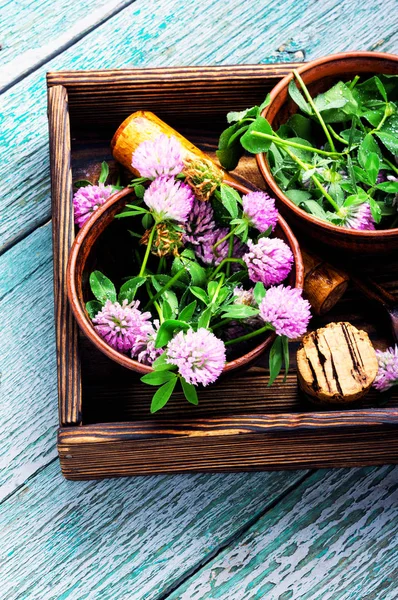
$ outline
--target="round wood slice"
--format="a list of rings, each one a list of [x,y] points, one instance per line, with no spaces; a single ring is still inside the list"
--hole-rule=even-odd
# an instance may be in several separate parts
[[[311,400],[323,403],[346,403],[355,401],[365,395],[371,387],[377,373],[378,365],[375,351],[366,332],[357,329],[347,322],[332,323],[305,336],[297,353],[297,367],[299,384],[304,393],[308,395]]]

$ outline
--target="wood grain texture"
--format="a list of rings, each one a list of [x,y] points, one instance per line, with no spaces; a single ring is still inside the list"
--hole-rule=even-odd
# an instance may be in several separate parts
[[[250,417],[246,426],[240,415],[236,420],[230,417],[227,428],[202,431],[194,426],[190,431],[190,436],[175,434],[168,423],[163,429],[157,429],[153,422],[145,429],[145,423],[140,425],[118,424],[69,428],[60,429],[58,447],[62,472],[66,478],[74,480],[162,473],[184,473],[200,471],[214,472],[271,470],[378,465],[398,462],[398,439],[396,426],[378,426],[374,423],[366,423],[366,428],[360,428],[360,418],[356,417],[357,427],[352,423],[345,428],[330,426],[330,430],[309,419],[308,425],[293,432],[294,427],[287,424],[273,430],[269,423],[261,423]],[[276,422],[279,417],[270,420]]]
[[[0,500],[12,492],[30,476],[56,456],[55,435],[58,420],[57,409],[56,363],[53,321],[51,231],[52,227],[48,224],[37,230],[0,258],[1,283],[0,288],[0,323],[1,339],[0,366],[1,375],[0,430]]]
[[[262,0],[242,9],[240,0],[233,0],[227,4],[208,0],[190,5],[189,20],[186,27],[182,26],[188,17],[185,5],[175,0],[160,0],[156,5],[156,12],[147,0],[137,0],[132,6],[125,9],[21,82],[3,94],[3,112],[7,115],[0,148],[3,159],[3,171],[2,221],[0,228],[0,249],[5,249],[50,217],[47,129],[45,105],[44,72],[62,69],[89,69],[176,65],[249,63],[303,60],[332,52],[350,49],[354,45],[359,49],[372,49],[376,45],[378,49],[393,52],[398,50],[398,41],[392,34],[398,30],[398,17],[395,0],[379,1],[365,4],[359,0],[349,0],[343,3],[336,0],[329,0],[326,5],[315,0],[278,2]],[[375,15],[381,28],[375,28]],[[349,36],[345,25],[350,21]]]
[[[132,0],[89,0],[84,3],[77,3],[72,0],[67,0],[57,4],[54,11],[54,2],[50,0],[43,0],[37,1],[23,0],[18,2],[16,19],[16,4],[10,1],[3,2],[0,6],[0,38],[1,42],[0,65],[0,91],[14,83],[25,75],[68,47],[99,25],[130,4]]]
[[[298,487],[281,503],[269,511],[234,544],[224,551],[168,597],[168,600],[214,600],[218,599],[245,600],[344,600],[396,600],[396,590],[398,543],[398,468],[384,467],[379,469],[320,471],[309,478]]]
[[[150,600],[163,596],[202,561],[206,561],[237,535],[241,528],[256,520],[263,511],[302,479],[305,473],[266,473],[226,475],[164,476],[126,480],[73,484],[64,481],[58,471],[58,465],[52,465],[32,480],[3,505],[0,515],[0,576],[2,584],[1,597],[5,600],[47,600],[99,598],[103,600]]]
[[[63,86],[55,86],[48,91],[48,104],[49,132],[51,144],[51,185],[52,207],[54,286],[55,320],[57,355],[59,419],[61,424],[81,424],[81,385],[80,362],[78,350],[78,328],[68,301],[66,286],[66,274],[69,251],[74,239],[74,226],[72,196],[72,178],[70,162],[70,130],[67,92]]]

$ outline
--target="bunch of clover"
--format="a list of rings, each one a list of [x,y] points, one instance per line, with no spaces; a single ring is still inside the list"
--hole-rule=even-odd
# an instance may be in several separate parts
[[[275,380],[283,365],[288,369],[288,340],[304,334],[310,318],[309,303],[301,297],[301,290],[282,285],[292,268],[294,255],[283,240],[270,236],[279,219],[274,200],[262,191],[251,192],[243,196],[220,180],[219,174],[210,161],[203,159],[184,162],[182,146],[177,139],[162,134],[155,139],[141,143],[132,156],[132,166],[142,176],[132,181],[136,197],[116,218],[126,219],[130,233],[139,239],[139,267],[135,276],[128,279],[117,292],[111,280],[99,271],[91,272],[90,283],[94,298],[86,306],[96,331],[110,346],[142,363],[153,367],[153,371],[143,376],[141,381],[157,387],[151,406],[151,413],[165,406],[179,380],[187,401],[198,404],[196,386],[214,383],[222,373],[230,347],[240,343],[242,350],[249,341],[272,330],[277,336],[270,352],[270,384]],[[108,166],[104,165],[98,185],[81,186],[74,196],[75,222],[81,227],[94,211],[105,202],[114,191],[114,186],[105,185]]]

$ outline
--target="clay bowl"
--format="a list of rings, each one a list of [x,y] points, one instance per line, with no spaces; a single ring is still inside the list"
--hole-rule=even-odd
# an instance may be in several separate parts
[[[272,191],[278,201],[278,208],[293,228],[320,244],[353,254],[386,254],[398,248],[398,228],[373,231],[357,231],[345,229],[323,221],[307,213],[292,202],[277,185],[271,172],[265,154],[260,154],[256,156],[258,165],[267,185]],[[361,75],[361,81],[367,76],[378,74],[398,74],[398,56],[388,54],[368,52],[351,52],[333,55],[312,61],[297,69],[312,96],[325,91],[340,80],[346,81],[351,79],[357,74]],[[271,102],[264,110],[262,114],[270,123],[275,131],[286,122],[291,115],[297,112],[298,107],[290,98],[288,91],[289,82],[294,78],[292,73],[281,80],[271,92]]]
[[[125,252],[126,257],[128,251],[119,246],[122,232],[114,231],[110,239],[106,237],[113,227],[117,228],[120,221],[114,219],[115,214],[121,212],[132,193],[131,188],[126,188],[114,194],[101,208],[96,211],[79,231],[71,248],[67,269],[67,288],[69,301],[75,317],[82,331],[101,352],[122,366],[142,374],[152,371],[151,367],[144,365],[113,349],[97,334],[85,309],[85,304],[91,297],[88,281],[91,271],[97,268],[101,270],[106,263],[107,274],[113,277],[114,273],[113,266],[117,272],[120,261],[120,254],[116,251]],[[295,263],[287,282],[293,287],[303,288],[303,263],[298,242],[284,219],[280,217],[274,235],[283,239],[290,247],[294,255]],[[268,348],[274,339],[273,333],[265,336],[258,345],[245,354],[227,363],[224,368],[224,374],[248,366],[258,359],[261,354]],[[121,271],[116,277],[122,277],[130,274],[126,263],[120,267]],[[232,186],[241,193],[245,194],[250,191],[239,183]],[[112,262],[112,255],[117,253],[118,259],[110,266],[108,261]],[[131,237],[127,243],[131,247]],[[127,226],[123,224],[124,232]]]

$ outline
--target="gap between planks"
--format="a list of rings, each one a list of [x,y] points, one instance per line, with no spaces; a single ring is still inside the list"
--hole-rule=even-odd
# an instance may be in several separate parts
[[[269,504],[266,508],[251,519],[248,519],[246,523],[239,528],[236,532],[221,542],[216,549],[209,553],[200,561],[196,565],[180,576],[176,582],[158,596],[155,600],[166,600],[183,585],[186,584],[205,567],[220,555],[226,549],[230,546],[237,543],[242,540],[247,532],[261,519],[269,512],[282,502],[316,472],[316,470],[311,470],[306,473],[297,481],[287,488]]]

